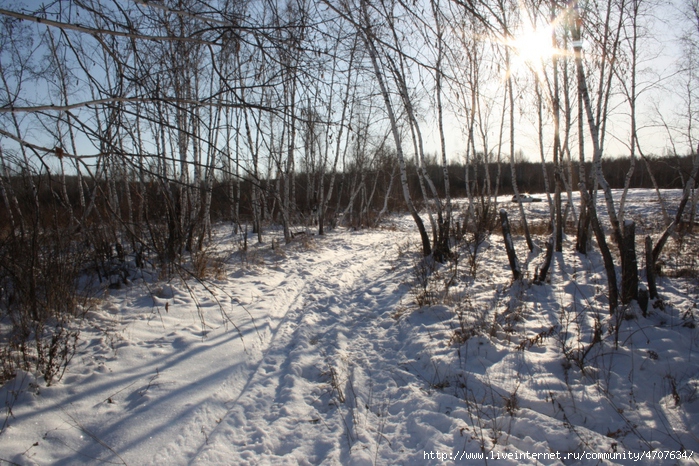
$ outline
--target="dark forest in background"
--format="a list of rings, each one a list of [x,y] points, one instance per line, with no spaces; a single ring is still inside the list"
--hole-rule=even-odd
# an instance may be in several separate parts
[[[352,167],[336,175],[335,188],[330,204],[332,213],[326,220],[330,228],[338,223],[338,217],[344,217],[341,221],[350,226],[372,226],[376,215],[386,203],[388,211],[395,212],[405,211],[405,206],[397,181],[398,173],[392,170],[392,160],[389,156],[379,169],[359,169]],[[651,157],[637,162],[630,184],[631,189],[652,189],[651,171],[660,189],[682,189],[693,165],[691,156]],[[214,180],[211,212],[214,221],[231,221],[243,224],[253,221],[250,209],[252,181],[248,179],[237,184],[233,181]],[[166,200],[159,189],[152,189],[157,180],[151,180],[142,186],[132,181],[130,193],[126,194],[126,181],[116,181],[114,188],[104,179],[105,186],[97,192],[117,194],[113,204],[120,206],[119,218],[129,219],[128,205],[137,212],[147,199],[152,221],[164,220]],[[313,224],[313,213],[317,206],[318,174],[301,172],[295,176],[296,209],[295,217],[297,225]],[[39,189],[39,200],[44,208],[51,208],[53,220],[59,223],[66,222],[68,216],[59,175],[33,176]],[[521,192],[536,194],[545,192],[544,170],[540,162],[520,162],[516,163],[517,183]],[[605,177],[613,189],[623,189],[630,162],[628,158],[603,159]],[[261,180],[261,212],[266,223],[273,224],[280,221],[275,197],[269,192],[275,189],[276,180]],[[498,191],[501,195],[512,195],[512,173],[507,163],[501,164],[498,183],[498,163],[490,163],[487,170],[491,177],[492,189],[498,184]],[[451,163],[449,167],[452,196],[456,198],[466,198],[466,165]],[[469,166],[469,181],[473,196],[478,196],[485,191],[486,166],[476,163]],[[67,176],[65,181],[72,210],[80,210],[76,176]],[[30,187],[20,174],[11,179],[15,193],[25,192],[27,202],[31,199]],[[420,197],[418,176],[414,164],[409,164],[409,184],[415,199]],[[4,237],[10,224],[6,205],[0,203],[0,222],[3,226]],[[426,166],[431,179],[438,179],[442,167],[431,162]],[[579,165],[575,162],[571,168],[573,191],[577,191]],[[109,215],[109,202],[93,213],[95,220]],[[547,162],[546,171],[551,187],[553,178],[553,165]],[[325,174],[326,187],[331,174]],[[443,188],[440,184],[438,191],[443,196]],[[589,163],[586,168],[589,174],[591,168]],[[236,219],[236,204],[239,208]]]

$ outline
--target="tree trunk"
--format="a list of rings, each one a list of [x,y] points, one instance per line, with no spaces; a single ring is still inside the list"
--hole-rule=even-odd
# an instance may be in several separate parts
[[[501,223],[504,241],[511,269],[515,280],[520,279],[522,277],[520,264],[517,257],[512,238],[510,226],[506,211],[501,208],[500,215]]]
[[[373,36],[365,3],[363,6],[364,24],[361,29],[362,37],[370,57],[375,75],[379,84],[380,89],[387,111],[396,148],[399,163],[401,182],[404,198],[407,206],[415,222],[420,234],[424,256],[429,256],[431,252],[430,240],[423,223],[412,201],[409,191],[406,166],[403,151],[400,133],[388,90],[382,73],[379,64]]]
[[[547,242],[546,247],[546,253],[544,263],[543,263],[536,280],[539,284],[545,282],[552,260],[554,249],[554,236],[552,235]]]
[[[394,184],[396,166],[394,163],[392,169],[390,176],[390,182],[385,194],[383,206],[376,219],[375,224],[378,226],[383,216],[387,212],[388,208],[388,203],[393,184]]]
[[[580,190],[581,196],[585,196],[585,202],[590,218],[591,225],[603,257],[604,264],[608,282],[608,287],[610,314],[614,314],[618,306],[619,298],[618,285],[615,268],[612,256],[607,243],[605,234],[599,222],[595,206],[591,200],[589,194],[581,184]]]
[[[523,225],[526,242],[530,251],[534,251],[534,244],[531,237],[524,209],[518,187],[517,181],[514,154],[515,150],[515,129],[514,124],[515,120],[514,115],[514,93],[513,88],[514,84],[511,74],[508,73],[507,82],[509,101],[510,106],[509,110],[510,122],[510,159],[512,179],[512,185],[514,193],[516,197]],[[509,50],[506,49],[506,61],[508,69],[510,65]]]
[[[633,300],[638,300],[638,268],[635,247],[635,223],[627,220],[624,226],[621,246],[622,264],[622,304],[628,304]]]
[[[444,133],[442,95],[442,72],[443,40],[439,9],[436,1],[431,2],[435,20],[437,35],[438,56],[435,73],[437,109],[438,111],[438,129],[440,137],[440,143],[442,167],[445,195],[446,211],[442,219],[442,223],[439,227],[439,238],[436,247],[436,260],[441,262],[451,255],[449,242],[451,225],[452,209],[450,191],[450,182],[448,172],[445,135]]]
[[[649,234],[645,239],[645,247],[646,269],[646,276],[648,284],[648,289],[649,295],[651,299],[657,299],[658,295],[656,283],[655,268],[655,263],[653,257],[653,250],[652,239]]]

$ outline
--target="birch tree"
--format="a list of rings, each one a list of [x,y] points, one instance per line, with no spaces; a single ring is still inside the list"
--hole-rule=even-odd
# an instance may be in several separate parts
[[[361,0],[359,6],[358,18],[354,17],[347,5],[344,13],[350,18],[358,33],[363,43],[370,60],[374,75],[378,83],[388,117],[399,164],[401,184],[404,198],[407,207],[418,229],[421,238],[423,255],[428,257],[433,251],[423,222],[416,209],[409,191],[407,173],[402,140],[397,117],[388,87],[385,68],[380,61],[379,47],[380,43],[376,35],[375,26],[371,17],[368,3]]]

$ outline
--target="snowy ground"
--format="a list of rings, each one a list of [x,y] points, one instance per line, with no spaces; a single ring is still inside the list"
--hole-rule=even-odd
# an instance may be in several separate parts
[[[420,262],[417,232],[408,216],[387,220],[382,229],[359,231],[337,229],[324,237],[302,236],[285,246],[271,240],[240,253],[238,240],[226,226],[217,228],[217,252],[225,258],[225,267],[206,283],[141,279],[126,289],[110,290],[84,325],[78,350],[62,380],[49,387],[26,372],[0,388],[0,396],[11,410],[0,437],[0,462],[23,464],[519,464],[698,464],[699,453],[699,332],[697,328],[699,287],[696,277],[660,278],[661,300],[645,318],[633,307],[618,322],[607,314],[605,272],[597,251],[586,257],[573,253],[569,241],[554,261],[549,284],[530,283],[542,255],[527,255],[522,237],[515,240],[528,274],[522,282],[513,282],[498,230],[481,245],[473,276],[467,251],[462,250],[458,264],[446,264],[429,273]],[[660,217],[652,193],[638,191],[629,202],[643,229]],[[679,270],[696,260],[696,245],[689,240],[666,248],[668,271]],[[546,202],[527,205],[530,215],[548,216]],[[665,193],[673,204],[678,192]],[[601,454],[616,455],[600,461]]]

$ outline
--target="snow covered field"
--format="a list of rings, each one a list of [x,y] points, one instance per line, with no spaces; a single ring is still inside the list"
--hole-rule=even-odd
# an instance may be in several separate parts
[[[78,349],[62,380],[49,387],[26,372],[0,388],[0,396],[9,410],[0,438],[0,464],[355,464],[699,464],[699,281],[690,274],[658,278],[661,298],[645,318],[633,307],[621,318],[609,317],[604,269],[597,249],[586,257],[575,253],[568,237],[563,253],[555,256],[548,284],[536,285],[530,281],[544,254],[528,254],[522,237],[515,238],[520,259],[528,269],[523,282],[513,282],[499,228],[480,247],[473,276],[465,248],[456,263],[445,264],[432,271],[420,262],[417,232],[409,216],[388,218],[381,229],[354,231],[339,228],[322,237],[303,235],[290,244],[280,246],[273,233],[244,252],[228,226],[217,228],[216,252],[225,259],[223,268],[204,284],[191,281],[152,282],[147,276],[134,280],[132,286],[107,292],[83,326]],[[639,265],[643,267],[641,238],[662,220],[653,192],[636,190],[629,201],[629,216],[638,220]],[[680,245],[672,240],[665,249],[666,271],[696,268],[696,235]],[[526,205],[530,215],[547,218],[547,202]],[[676,207],[679,192],[667,192],[669,206]],[[503,204],[517,222],[514,206]]]

